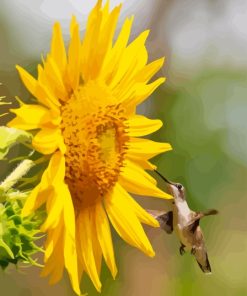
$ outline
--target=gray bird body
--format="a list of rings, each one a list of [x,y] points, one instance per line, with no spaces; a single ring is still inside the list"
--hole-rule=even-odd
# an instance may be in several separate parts
[[[187,204],[186,200],[176,200],[174,201],[173,210],[173,227],[177,234],[179,238],[181,243],[189,250],[191,250],[193,241],[193,237],[189,232],[187,228],[187,226],[191,223],[192,213]]]
[[[199,215],[195,212],[190,209],[185,199],[178,198],[174,199],[173,212],[173,227],[177,234],[181,243],[180,252],[181,256],[186,251],[190,251],[195,257],[199,265],[203,272],[207,273],[211,273],[211,268],[209,262],[206,248],[203,234],[201,228],[199,224]]]
[[[203,234],[200,225],[199,227],[199,222],[201,218],[209,215],[213,215],[217,214],[217,210],[209,210],[205,212],[195,212],[190,209],[187,203],[185,196],[185,192],[184,187],[180,184],[174,183],[169,181],[165,179],[174,198],[172,211],[165,212],[146,210],[159,221],[160,227],[168,233],[172,233],[173,229],[175,231],[181,243],[180,254],[183,255],[185,251],[190,251],[197,261],[201,269],[205,273],[211,273],[211,268],[209,262]]]

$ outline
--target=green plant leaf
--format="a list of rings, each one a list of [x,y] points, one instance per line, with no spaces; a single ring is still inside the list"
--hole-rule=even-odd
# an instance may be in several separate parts
[[[3,247],[1,248],[5,248],[4,249],[11,258],[14,259],[14,255],[10,248],[3,240],[4,239],[0,239],[0,248]]]
[[[10,148],[17,143],[30,143],[32,139],[32,135],[29,133],[25,131],[20,130],[13,128],[9,128],[5,126],[0,126],[0,160],[4,158],[7,154],[8,153]]]

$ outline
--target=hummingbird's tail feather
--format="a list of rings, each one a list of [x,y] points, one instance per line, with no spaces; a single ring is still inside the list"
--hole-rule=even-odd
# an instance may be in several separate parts
[[[194,256],[200,268],[204,273],[209,274],[211,273],[211,267],[209,261],[207,252],[204,245],[199,245],[201,246],[195,246],[192,253]]]
[[[196,258],[198,264],[201,270],[206,274],[211,274],[211,267],[208,259],[208,255],[206,253],[206,259],[203,263],[203,264],[199,262],[200,261]]]
[[[218,211],[214,209],[211,209],[207,210],[203,212],[201,212],[202,217],[211,215],[215,215],[218,214]]]

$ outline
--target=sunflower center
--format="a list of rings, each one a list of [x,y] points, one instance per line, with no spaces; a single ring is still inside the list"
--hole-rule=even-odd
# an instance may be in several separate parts
[[[105,106],[101,104],[96,107],[92,107],[93,102],[85,104],[83,102],[88,99],[87,92],[82,88],[76,93],[69,100],[62,108],[62,130],[65,144],[67,148],[65,156],[66,162],[66,173],[65,180],[69,187],[75,206],[78,207],[95,202],[95,198],[101,197],[112,188],[117,181],[123,162],[126,149],[126,143],[128,139],[124,122],[126,120],[123,116],[124,110],[121,105],[109,105]],[[85,105],[90,105],[91,109],[85,113]]]

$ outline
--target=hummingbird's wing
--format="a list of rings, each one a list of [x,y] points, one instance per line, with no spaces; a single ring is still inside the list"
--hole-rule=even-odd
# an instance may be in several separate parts
[[[164,212],[165,211],[152,210],[146,209],[147,212],[151,215],[159,222],[160,226],[160,228],[164,230],[169,234],[171,234],[173,231],[173,213],[172,211]]]
[[[186,232],[190,232],[191,234],[195,234],[194,233],[199,225],[200,219],[201,217],[200,212],[197,212],[191,211],[189,221],[184,228],[185,233]]]

